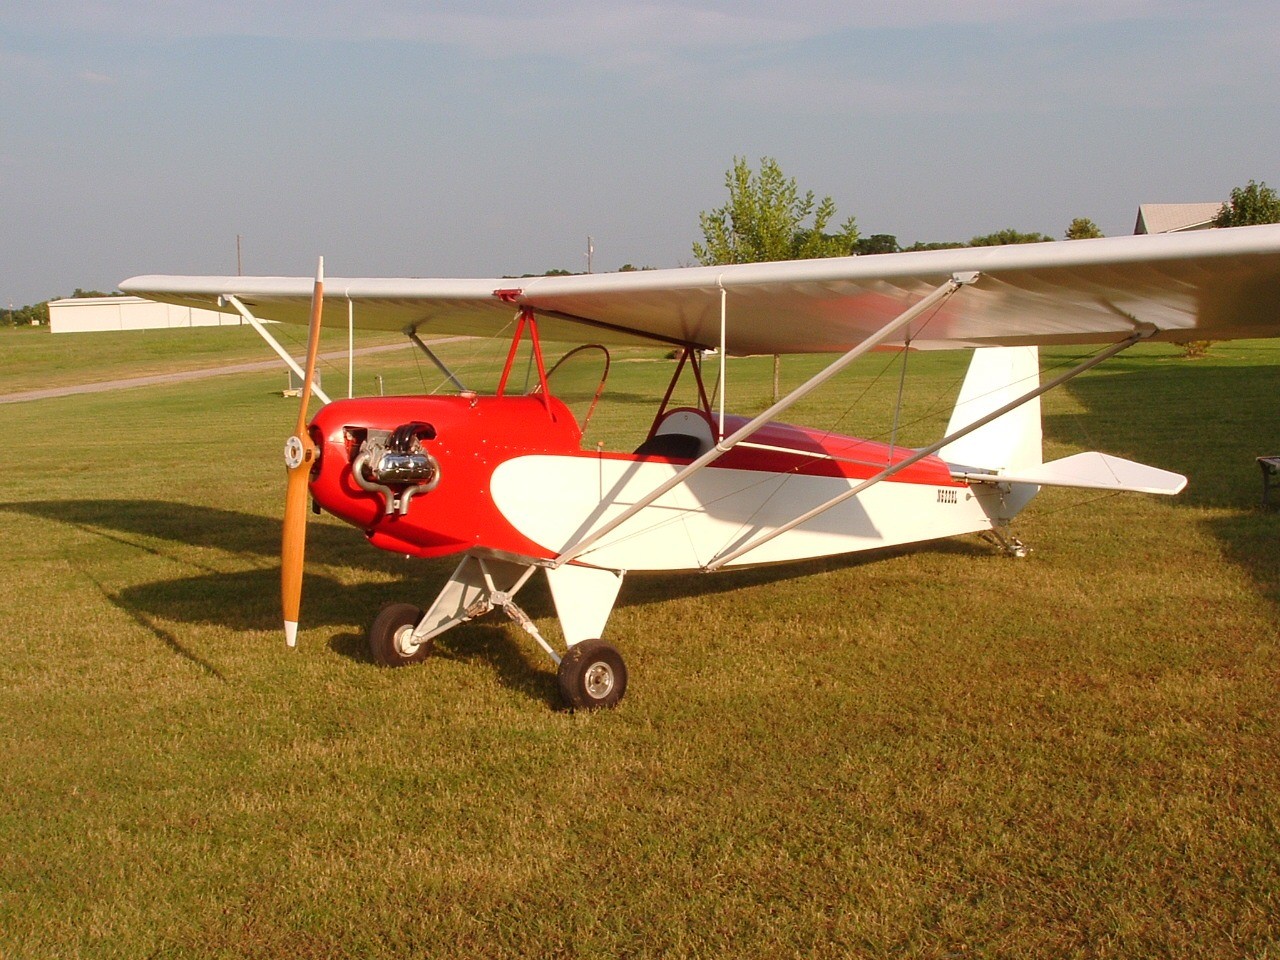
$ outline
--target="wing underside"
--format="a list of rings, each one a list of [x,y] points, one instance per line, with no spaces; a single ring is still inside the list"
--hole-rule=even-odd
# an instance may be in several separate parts
[[[723,295],[727,350],[734,355],[833,352],[850,349],[956,274],[978,271],[980,279],[885,342],[924,349],[1112,342],[1126,338],[1142,325],[1156,327],[1155,340],[1224,339],[1280,336],[1280,225],[1168,234],[774,263],[519,279],[329,279],[326,286],[326,322],[346,326],[349,300],[355,324],[362,328],[458,335],[492,335],[507,326],[518,306],[537,310],[544,339],[618,343],[657,342],[711,348],[719,346]],[[306,324],[312,281],[309,277],[204,277],[140,276],[120,284],[123,291],[161,301],[232,311],[222,298],[235,295],[260,318]]]

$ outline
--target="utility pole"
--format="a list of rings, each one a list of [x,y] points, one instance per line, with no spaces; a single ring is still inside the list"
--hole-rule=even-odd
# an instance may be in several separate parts
[[[237,276],[243,276],[242,263],[242,248],[241,244],[242,238],[240,234],[237,234],[236,241]]]
[[[594,246],[592,236],[587,236],[587,248],[586,252],[587,264],[587,273],[589,274],[593,273],[593,260]]]

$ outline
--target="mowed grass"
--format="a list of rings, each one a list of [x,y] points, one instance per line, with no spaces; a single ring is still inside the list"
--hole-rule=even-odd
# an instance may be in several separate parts
[[[47,327],[0,329],[0,395],[27,391],[275,359],[256,332],[249,325],[217,327],[196,327],[154,330],[114,331],[86,334],[51,334]],[[272,325],[272,334],[296,356],[305,357],[307,332],[304,326]],[[365,331],[357,333],[356,348],[404,342],[400,335]],[[326,352],[347,350],[348,337],[345,329],[324,329],[321,349]],[[322,379],[346,385],[346,364],[328,361],[321,364]],[[281,384],[287,377],[283,363],[272,383]]]
[[[8,454],[0,485],[4,564],[0,585],[0,957],[65,957],[1276,956],[1280,951],[1280,669],[1277,665],[1280,515],[1260,511],[1257,454],[1280,453],[1280,344],[1217,344],[1206,361],[1182,362],[1171,347],[1139,347],[1045,399],[1046,454],[1099,449],[1188,473],[1192,485],[1176,500],[1046,490],[1015,526],[1034,554],[1010,561],[974,537],[792,567],[716,575],[628,578],[607,635],[627,656],[632,686],[619,710],[589,716],[560,711],[553,667],[518,628],[495,616],[452,631],[423,666],[380,670],[365,655],[363,630],[384,601],[429,602],[453,565],[380,554],[331,517],[312,518],[299,650],[285,651],[279,626],[277,550],[284,475],[279,450],[296,414],[275,372],[0,407]],[[885,435],[898,382],[892,356],[868,356],[793,418],[846,432]],[[656,351],[620,351],[591,440],[627,444],[642,436],[671,365]],[[912,356],[900,441],[923,444],[942,429],[965,365],[961,354]],[[731,409],[758,408],[769,400],[770,362],[731,360]],[[380,355],[361,367],[395,389],[413,389],[425,376],[412,358]],[[548,636],[559,636],[545,587],[537,580],[520,598]],[[786,388],[824,361],[789,357],[782,368]],[[181,366],[183,341],[173,336],[168,359]],[[474,345],[441,348],[465,360]],[[1075,353],[1049,351],[1046,367]]]

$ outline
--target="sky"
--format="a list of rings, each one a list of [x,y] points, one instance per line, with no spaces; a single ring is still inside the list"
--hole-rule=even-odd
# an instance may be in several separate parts
[[[1074,217],[1090,217],[1109,235],[1131,233],[1139,203],[1220,200],[1252,178],[1280,186],[1280,19],[1264,0],[866,0],[685,0],[666,2],[470,0],[466,2],[239,0],[7,0],[0,9],[0,306],[22,305],[84,289],[110,290],[133,274],[235,274],[238,236],[245,274],[310,275],[320,254],[330,276],[498,276],[587,268],[587,237],[594,238],[594,269],[689,264],[700,213],[726,201],[725,173],[736,157],[774,157],[800,187],[836,201],[838,222],[853,214],[863,235],[893,233],[901,242],[962,240],[1008,227],[1060,236]]]

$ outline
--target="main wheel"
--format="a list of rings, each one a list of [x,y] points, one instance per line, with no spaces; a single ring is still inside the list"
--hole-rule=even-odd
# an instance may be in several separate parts
[[[432,641],[414,643],[412,637],[413,631],[424,616],[423,610],[409,603],[392,603],[383,607],[368,630],[368,640],[371,653],[375,662],[384,666],[393,667],[421,661],[429,655],[433,645]]]
[[[558,675],[559,685],[566,704],[572,709],[597,709],[614,707],[623,697],[627,684],[627,669],[619,651],[607,642],[597,639],[590,639],[571,646],[559,665]]]

